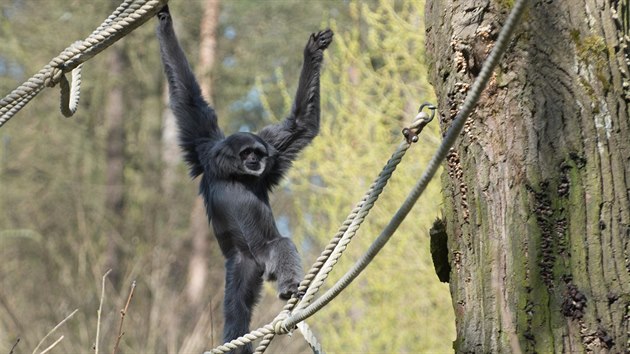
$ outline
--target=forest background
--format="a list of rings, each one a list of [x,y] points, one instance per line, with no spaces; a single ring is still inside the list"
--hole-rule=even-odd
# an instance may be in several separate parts
[[[60,118],[57,88],[44,91],[0,130],[0,352],[8,353],[18,340],[15,353],[31,352],[51,329],[74,310],[79,309],[41,348],[64,336],[53,352],[67,353],[90,352],[95,344],[102,276],[113,268],[105,283],[99,346],[109,352],[117,339],[120,315],[133,280],[137,285],[126,316],[121,353],[198,353],[221,343],[222,305],[224,269],[221,255],[196,196],[198,181],[191,181],[178,154],[166,98],[166,92],[153,19],[84,65],[80,107],[73,119]],[[401,141],[400,130],[412,120],[420,103],[435,100],[427,79],[424,51],[424,1],[318,1],[280,0],[258,1],[173,1],[170,6],[183,47],[218,113],[223,131],[255,130],[283,118],[290,106],[302,61],[302,49],[310,33],[329,26],[335,31],[334,43],[326,53],[322,79],[322,133],[304,153],[271,199],[281,233],[294,238],[307,270]],[[431,264],[428,231],[442,204],[438,181],[434,181],[392,240],[356,282],[308,322],[328,352],[348,352],[451,352],[454,335],[454,320],[448,285],[439,283]],[[0,0],[0,94],[6,95],[74,41],[84,38],[116,8],[118,1]],[[408,153],[376,206],[325,286],[345,272],[387,223],[421,172],[439,141],[436,123]],[[269,283],[253,319],[252,329],[269,322],[284,306]],[[298,335],[276,338],[269,352],[310,352],[302,338]],[[209,7],[218,7],[212,30],[205,32]],[[210,52],[201,44],[209,39],[217,45]]]

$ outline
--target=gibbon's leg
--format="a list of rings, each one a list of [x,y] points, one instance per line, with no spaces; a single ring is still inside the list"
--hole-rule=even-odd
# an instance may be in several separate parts
[[[299,254],[293,242],[288,237],[279,237],[268,244],[269,250],[269,257],[266,263],[266,275],[268,279],[273,279],[277,280],[278,295],[281,299],[286,300],[290,299],[292,295],[297,292],[299,284],[304,276]]]
[[[263,280],[262,278],[263,270],[253,259],[238,252],[226,259],[226,283],[224,301],[224,331],[223,338],[225,342],[230,341],[249,332],[249,325],[251,318],[253,308],[258,300]],[[251,344],[232,351],[241,354],[253,352]]]

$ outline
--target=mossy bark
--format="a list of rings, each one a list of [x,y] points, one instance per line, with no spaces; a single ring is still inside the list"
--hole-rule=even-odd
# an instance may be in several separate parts
[[[444,211],[451,267],[450,285],[457,321],[456,352],[628,352],[630,344],[630,123],[628,107],[630,88],[626,26],[627,2],[596,0],[533,1],[508,50],[454,149],[449,154],[442,180],[445,200]],[[426,14],[429,75],[437,93],[442,132],[447,129],[455,116],[508,14],[511,4],[505,1],[475,0],[471,1],[427,0]]]

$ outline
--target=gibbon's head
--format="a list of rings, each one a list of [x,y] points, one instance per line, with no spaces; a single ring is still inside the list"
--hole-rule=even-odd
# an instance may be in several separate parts
[[[250,176],[259,177],[263,175],[269,165],[270,159],[274,151],[266,142],[256,135],[251,133],[235,133],[227,138],[219,144],[216,156],[216,162],[217,173],[221,175],[234,177],[241,176]]]

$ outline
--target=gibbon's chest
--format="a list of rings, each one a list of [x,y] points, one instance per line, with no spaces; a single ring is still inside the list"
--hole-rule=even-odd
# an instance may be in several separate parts
[[[217,182],[211,186],[211,192],[209,203],[212,209],[213,217],[217,217],[222,216],[234,220],[242,222],[273,218],[266,191],[249,188],[241,183]]]

